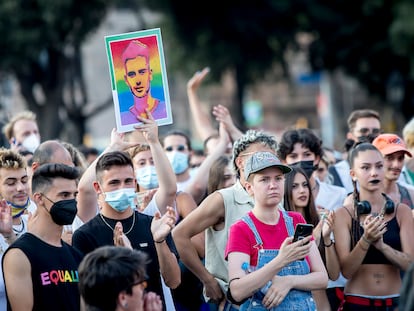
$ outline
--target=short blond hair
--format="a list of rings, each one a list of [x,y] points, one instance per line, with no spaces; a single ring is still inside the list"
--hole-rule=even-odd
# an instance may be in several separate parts
[[[1,147],[0,150],[0,168],[11,169],[15,169],[26,168],[26,161],[24,157],[17,152],[14,151],[3,147]]]
[[[414,118],[412,118],[404,127],[402,132],[403,134],[403,139],[406,144],[407,148],[414,148]]]
[[[20,112],[16,114],[10,119],[8,123],[3,126],[3,132],[6,138],[9,140],[14,136],[14,126],[17,121],[22,120],[28,120],[36,122],[36,114],[31,111],[26,110]]]

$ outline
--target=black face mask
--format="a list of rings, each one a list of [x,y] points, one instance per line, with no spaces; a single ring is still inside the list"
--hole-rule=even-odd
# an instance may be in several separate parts
[[[75,199],[70,199],[68,200],[63,200],[55,202],[51,201],[53,204],[49,212],[51,216],[53,221],[57,224],[62,226],[72,224],[75,217],[77,213],[77,203]]]
[[[312,160],[308,161],[301,161],[290,164],[290,166],[296,167],[300,167],[306,174],[308,178],[312,178],[311,177],[313,173],[318,167],[318,166],[313,164],[314,161]]]

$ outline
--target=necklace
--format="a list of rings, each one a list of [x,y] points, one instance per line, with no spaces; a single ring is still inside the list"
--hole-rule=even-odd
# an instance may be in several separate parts
[[[132,224],[130,228],[127,232],[124,232],[125,235],[129,234],[132,230],[135,224],[135,210],[133,213],[133,220]],[[100,216],[103,222],[113,231],[114,231],[114,227],[113,229],[109,224],[104,218],[102,214],[103,213],[99,213]]]
[[[25,227],[24,220],[23,222],[22,218],[20,224],[17,225],[13,225],[13,230],[16,235],[18,235],[22,233],[24,231]],[[20,229],[16,227],[19,227],[17,226],[21,227]]]

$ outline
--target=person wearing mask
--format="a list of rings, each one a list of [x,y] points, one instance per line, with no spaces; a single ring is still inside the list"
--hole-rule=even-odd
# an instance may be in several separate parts
[[[244,167],[246,181],[245,187],[249,195],[253,197],[255,203],[253,209],[230,227],[229,237],[225,251],[225,255],[228,260],[229,284],[227,295],[234,304],[242,302],[240,308],[233,307],[229,310],[291,310],[300,304],[302,310],[315,311],[316,307],[311,291],[326,288],[328,276],[316,245],[311,235],[297,241],[292,240],[296,226],[307,222],[300,213],[281,211],[278,206],[283,199],[285,175],[291,171],[290,167],[283,165],[273,152],[257,152],[250,156]]]
[[[332,234],[334,223],[334,219],[335,215],[333,211],[319,215],[314,203],[314,199],[312,195],[309,178],[303,170],[299,167],[291,166],[292,171],[285,176],[285,182],[284,207],[286,211],[295,211],[301,213],[307,223],[312,224],[314,227],[312,234],[328,273],[329,279],[335,281],[339,276],[340,270],[339,261],[334,247],[334,243],[332,239]],[[327,296],[326,289],[322,290],[316,290],[312,292],[319,311],[328,310],[332,310]]]
[[[292,167],[298,166],[304,170],[309,179],[312,195],[319,214],[328,214],[333,211],[342,206],[346,196],[346,190],[342,187],[329,184],[318,180],[315,176],[314,172],[317,168],[320,160],[323,155],[322,142],[318,136],[311,130],[306,128],[285,131],[282,135],[277,153],[282,162]],[[337,280],[330,280],[328,284],[327,294],[331,305],[332,310],[336,310],[341,300],[341,293],[346,281],[341,274]]]
[[[414,245],[411,240],[414,235],[414,222],[410,208],[402,203],[395,204],[383,191],[384,173],[384,161],[383,156],[375,146],[370,143],[360,143],[351,149],[349,159],[351,167],[350,174],[354,185],[353,200],[335,211],[334,237],[342,237],[334,241],[341,267],[342,274],[347,278],[342,305],[343,310],[391,311],[396,310],[401,286],[401,272],[406,271],[414,258]]]
[[[41,139],[38,126],[36,119],[36,115],[30,111],[21,111],[12,117],[3,127],[3,132],[10,145],[11,149],[19,152],[24,151],[30,152],[32,155],[38,146],[39,146]]]
[[[40,166],[34,173],[32,179],[32,196],[38,208],[32,218],[27,232],[9,246],[4,255],[2,261],[3,276],[5,284],[7,300],[9,310],[80,310],[80,298],[78,290],[78,266],[83,256],[81,252],[64,242],[61,238],[63,226],[72,223],[77,213],[76,201],[78,170],[63,164],[51,163]]]
[[[163,216],[158,212],[152,217],[141,213],[135,210],[136,188],[135,174],[131,158],[128,153],[119,151],[106,152],[100,156],[96,164],[96,180],[93,184],[100,208],[100,213],[76,230],[73,235],[72,244],[81,251],[86,254],[101,246],[114,244],[113,237],[116,224],[120,221],[125,234],[131,242],[132,248],[145,251],[152,260],[148,267],[148,289],[155,292],[162,298],[163,306],[167,310],[166,298],[163,293],[161,275],[167,286],[171,288],[177,287],[181,282],[176,250],[170,232],[175,225],[176,219],[176,213],[172,207],[168,207],[166,212]],[[141,127],[144,136],[148,134],[146,127]]]
[[[329,173],[331,176],[332,184],[345,188],[348,194],[353,191],[352,181],[349,175],[350,166],[347,157],[347,153],[352,146],[356,143],[365,141],[372,142],[374,138],[381,133],[381,121],[379,113],[377,111],[369,109],[360,109],[352,111],[347,120],[348,130],[346,137],[344,159],[329,167]]]

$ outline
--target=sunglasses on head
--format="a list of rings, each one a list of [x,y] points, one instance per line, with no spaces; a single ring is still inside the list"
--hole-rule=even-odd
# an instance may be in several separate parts
[[[145,289],[147,288],[147,284],[148,278],[144,278],[146,279],[137,280],[131,283],[128,287],[129,288],[133,288],[133,287],[138,285],[142,285],[142,288]]]
[[[164,149],[169,152],[170,152],[174,150],[180,151],[181,152],[186,150],[186,146],[182,145],[178,145],[175,149],[173,146],[169,146]]]

